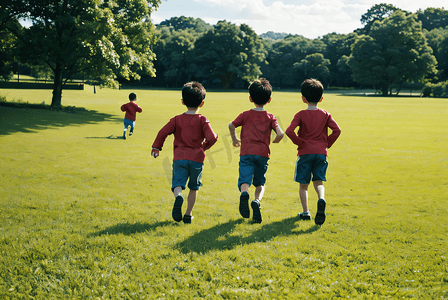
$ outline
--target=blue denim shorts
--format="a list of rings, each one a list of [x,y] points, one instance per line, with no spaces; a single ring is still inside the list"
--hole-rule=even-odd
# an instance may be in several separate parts
[[[133,130],[135,126],[135,121],[130,120],[126,118],[124,118],[124,127],[127,128],[128,128],[129,125],[131,128],[131,130]]]
[[[240,156],[239,169],[238,188],[240,189],[242,184],[245,183],[250,185],[252,184],[256,187],[260,186],[265,185],[266,179],[266,174],[268,167],[268,162],[269,158],[263,156],[255,155],[244,155]]]
[[[186,186],[188,180],[188,188],[191,190],[198,190],[201,185],[202,187],[201,177],[202,179],[203,163],[187,160],[177,160],[173,162],[172,191],[173,189],[180,186],[184,190]]]
[[[312,181],[326,181],[326,171],[328,166],[327,157],[326,155],[318,154],[305,154],[307,155],[302,155],[298,157],[296,164],[294,180],[297,182],[304,184],[309,184],[311,180],[311,174],[312,176]]]

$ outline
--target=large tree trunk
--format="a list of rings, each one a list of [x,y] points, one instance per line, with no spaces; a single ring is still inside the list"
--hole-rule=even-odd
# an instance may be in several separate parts
[[[51,107],[53,108],[57,108],[57,109],[61,108],[62,92],[63,78],[63,74],[62,70],[59,65],[60,64],[57,64],[54,73],[54,80],[53,93]]]

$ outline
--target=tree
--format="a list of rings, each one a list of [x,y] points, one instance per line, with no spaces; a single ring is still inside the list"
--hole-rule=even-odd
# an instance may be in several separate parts
[[[240,78],[248,81],[261,75],[260,64],[264,62],[266,55],[263,45],[262,39],[248,26],[244,24],[238,26],[224,20],[219,22],[209,31],[198,39],[195,44],[195,67],[191,67],[196,71],[195,76],[212,80],[215,78],[219,78],[225,88],[229,88],[234,78]]]
[[[272,76],[278,86],[286,86],[291,87],[300,84],[304,78],[298,76],[297,69],[293,67],[295,63],[299,62],[307,56],[307,55],[317,53],[324,53],[326,45],[320,40],[311,40],[299,35],[291,35],[274,43],[273,43],[267,59],[268,63],[269,63]]]
[[[328,67],[330,72],[330,76],[328,80],[330,84],[338,86],[349,86],[354,84],[352,77],[352,73],[350,68],[346,64],[345,66],[346,59],[341,59],[344,57],[348,58],[351,53],[351,47],[356,40],[357,36],[357,33],[343,34],[331,33],[322,37],[322,41],[326,44],[326,46],[324,54],[325,58],[329,59],[331,64]]]
[[[418,20],[422,22],[422,25],[423,29],[428,29],[426,30],[430,31],[437,28],[444,28],[448,26],[448,11],[442,8],[435,8],[429,7],[422,12],[421,10],[417,11]]]
[[[395,87],[400,90],[402,84],[407,81],[423,82],[427,76],[436,72],[437,61],[432,54],[432,49],[428,46],[421,27],[421,23],[416,21],[416,15],[406,15],[401,11],[397,11],[388,18],[374,23],[371,29],[370,36],[363,35],[354,43],[349,62],[353,72],[354,80],[362,84],[371,84],[380,86],[384,96],[387,95],[390,88]]]
[[[12,15],[20,14],[30,20],[33,24],[28,28],[16,28],[7,24],[7,28],[17,37],[21,44],[19,53],[23,61],[30,64],[46,64],[53,71],[54,83],[53,95],[51,106],[57,108],[61,106],[62,88],[69,78],[76,74],[85,74],[89,77],[100,80],[104,84],[117,85],[119,80],[140,79],[139,72],[155,74],[152,62],[155,58],[150,46],[154,43],[154,28],[150,21],[150,15],[153,9],[157,8],[161,0],[62,0],[24,0],[20,1],[8,0],[6,10]]]
[[[433,50],[438,63],[438,72],[437,76],[440,81],[448,80],[448,27],[444,28],[437,28],[430,31],[430,32],[426,31],[425,34],[429,45]]]
[[[299,62],[295,63],[294,66],[297,69],[301,71],[305,78],[313,78],[318,79],[325,84],[330,76],[330,72],[329,68],[330,64],[330,60],[324,58],[324,55],[320,53],[314,53],[307,56]]]
[[[2,30],[0,26],[0,80],[9,80],[12,76],[15,64],[15,55],[14,50],[16,47],[17,41],[16,37],[7,30]],[[14,21],[16,22],[15,26],[20,26],[17,20]],[[14,22],[12,19],[10,22]]]
[[[160,78],[157,83],[160,85],[169,84],[173,86],[177,86],[195,78],[191,66],[194,60],[194,45],[197,39],[214,27],[199,19],[187,18],[182,16],[169,19],[162,22],[156,26],[157,41],[153,48],[157,58],[154,64],[156,68]]]
[[[212,25],[209,24],[202,20],[203,19],[197,18],[197,19],[190,17],[180,16],[182,17],[173,17],[168,20],[163,21],[157,26],[158,28],[164,26],[171,28],[175,31],[183,30],[187,29],[191,29],[199,33],[203,33],[208,31],[212,29]]]
[[[399,9],[393,5],[384,3],[380,3],[382,4],[377,4],[371,7],[366,13],[361,16],[361,23],[365,25],[363,29],[363,33],[365,34],[369,34],[371,28],[375,21],[379,21],[380,22],[387,18],[393,13]]]
[[[163,30],[159,31],[158,40],[154,48],[154,52],[156,53],[158,59],[158,63],[156,66],[162,67],[157,71],[164,76],[166,82],[172,82],[175,87],[190,80],[192,75],[190,69],[193,59],[194,43],[200,36],[192,30],[185,29],[176,31]]]

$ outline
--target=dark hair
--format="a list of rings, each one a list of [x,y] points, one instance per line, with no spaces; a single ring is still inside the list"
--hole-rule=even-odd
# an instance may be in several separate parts
[[[308,102],[313,103],[318,103],[322,97],[323,92],[324,88],[321,82],[315,79],[310,78],[312,79],[307,79],[302,82],[301,88],[301,92]]]
[[[134,101],[137,97],[138,96],[134,93],[130,93],[129,95],[129,99],[130,101]]]
[[[262,78],[254,81],[250,84],[249,88],[249,92],[252,100],[255,104],[260,105],[264,105],[268,102],[271,97],[272,89],[272,87],[269,82],[266,78]]]
[[[191,108],[195,108],[199,107],[199,106],[205,98],[206,94],[206,91],[204,87],[198,82],[187,82],[183,87],[182,91],[182,95],[183,101],[186,106]]]

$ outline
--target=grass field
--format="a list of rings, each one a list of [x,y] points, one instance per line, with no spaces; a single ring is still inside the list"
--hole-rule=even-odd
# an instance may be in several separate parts
[[[208,92],[205,106],[199,111],[208,117],[219,139],[205,159],[203,183],[195,206],[193,224],[175,223],[171,218],[173,199],[170,189],[172,137],[168,138],[159,158],[150,157],[151,145],[158,131],[172,116],[184,112],[179,91],[141,90],[135,91],[144,110],[138,117],[134,135],[126,140],[121,140],[123,113],[119,110],[131,90],[94,89],[88,86],[84,91],[63,91],[62,105],[83,107],[87,110],[73,113],[0,106],[0,299],[295,299],[336,298],[381,299],[387,298],[448,299],[447,247],[448,162],[447,99],[355,97],[326,94],[320,107],[329,111],[342,128],[341,137],[329,151],[329,166],[326,185],[327,221],[320,227],[297,218],[300,208],[297,183],[292,181],[297,148],[287,138],[271,147],[272,155],[267,176],[266,192],[262,204],[263,223],[255,224],[240,217],[238,210],[239,195],[236,184],[238,173],[238,151],[232,148],[227,126],[240,112],[252,108],[247,92]],[[265,108],[277,116],[284,131],[296,112],[305,108],[298,93],[274,92],[272,102]],[[51,102],[51,90],[9,90],[3,89],[0,94],[10,100],[34,103]],[[316,194],[310,190],[310,206],[313,217],[316,211]]]

